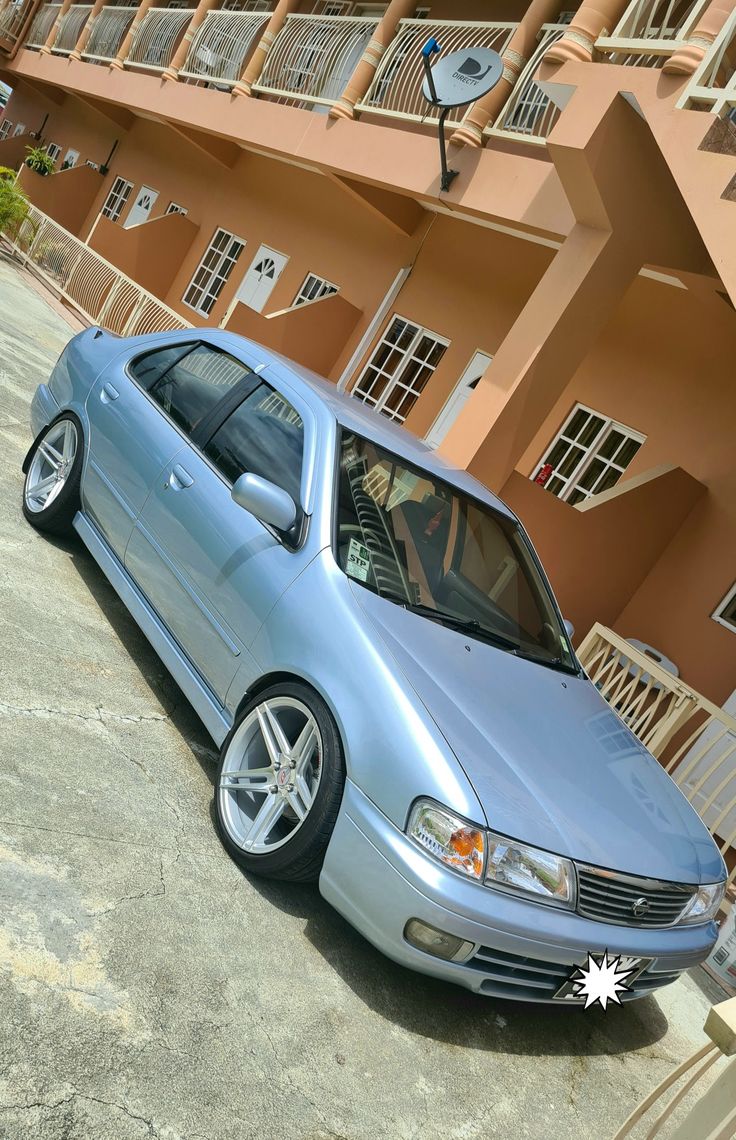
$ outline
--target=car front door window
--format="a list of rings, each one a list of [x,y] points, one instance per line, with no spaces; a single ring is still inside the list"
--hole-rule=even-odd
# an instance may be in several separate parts
[[[227,354],[200,343],[168,347],[140,358],[130,367],[134,377],[178,427],[188,434],[194,434],[225,396],[252,374],[252,368]]]

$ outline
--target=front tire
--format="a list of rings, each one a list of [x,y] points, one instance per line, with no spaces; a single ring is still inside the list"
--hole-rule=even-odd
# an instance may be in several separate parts
[[[296,881],[309,881],[318,878],[342,798],[345,776],[343,751],[337,727],[327,705],[313,690],[299,682],[282,682],[256,695],[244,706],[223,745],[218,768],[215,795],[216,822],[221,839],[230,856],[246,870],[265,877]]]
[[[38,530],[55,535],[66,535],[71,531],[73,517],[80,508],[80,484],[83,459],[83,439],[81,426],[75,416],[65,415],[58,418],[39,435],[34,444],[30,455],[24,484],[22,508],[26,520]]]

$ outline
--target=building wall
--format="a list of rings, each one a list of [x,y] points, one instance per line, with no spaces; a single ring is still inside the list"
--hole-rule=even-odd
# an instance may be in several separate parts
[[[102,165],[108,156],[114,142],[125,133],[122,128],[83,101],[71,95],[62,96],[60,102],[45,98],[36,91],[21,84],[14,90],[2,117],[11,119],[14,124],[20,121],[25,123],[29,131],[38,131],[47,113],[48,118],[43,129],[44,143],[58,143],[61,147],[61,161],[70,147],[80,154],[78,165],[88,160]]]

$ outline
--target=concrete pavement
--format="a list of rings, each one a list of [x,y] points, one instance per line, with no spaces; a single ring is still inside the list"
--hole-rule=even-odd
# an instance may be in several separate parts
[[[215,754],[205,731],[81,543],[44,540],[21,516],[21,461],[30,441],[28,402],[73,330],[8,260],[0,254],[0,1020],[0,1139],[5,1140],[276,1140],[364,1140],[405,1138],[606,1140],[642,1095],[703,1041],[701,1030],[709,1002],[693,978],[683,979],[656,997],[605,1013],[497,1003],[407,972],[384,959],[323,902],[316,889],[249,880],[226,857],[212,828],[211,805]]]

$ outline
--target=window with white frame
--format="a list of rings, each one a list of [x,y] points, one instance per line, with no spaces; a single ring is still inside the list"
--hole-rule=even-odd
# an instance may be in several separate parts
[[[24,134],[26,131],[26,124],[18,122],[13,132],[13,137],[17,137]]]
[[[223,229],[217,229],[212,240],[199,265],[184,295],[183,302],[196,311],[208,316],[241,254],[245,246],[245,241]]]
[[[55,143],[51,143],[46,146],[46,151],[52,161],[56,162],[60,156],[61,152],[61,145]]]
[[[168,206],[165,212],[167,215],[177,213],[175,214],[188,215],[188,208],[184,207],[173,201],[171,201]]]
[[[5,119],[0,126],[0,140],[7,138],[12,128],[13,124],[9,119]]]
[[[394,316],[352,390],[351,394],[393,420],[403,423],[440,362],[449,344],[447,340],[400,316]]]
[[[549,445],[530,477],[563,500],[574,505],[615,486],[647,438],[643,435],[581,404],[576,405],[561,430]]]
[[[727,628],[736,634],[736,582],[731,589],[719,605],[711,616],[717,622]]]
[[[71,148],[69,148],[66,153],[61,169],[64,170],[75,167],[80,157],[79,152]]]
[[[315,274],[310,273],[306,277],[295,298],[293,304],[295,306],[320,299],[326,296],[338,293],[339,287]]]
[[[133,187],[132,183],[120,177],[116,177],[105,202],[102,207],[101,213],[114,222],[118,221],[127,202]]]

